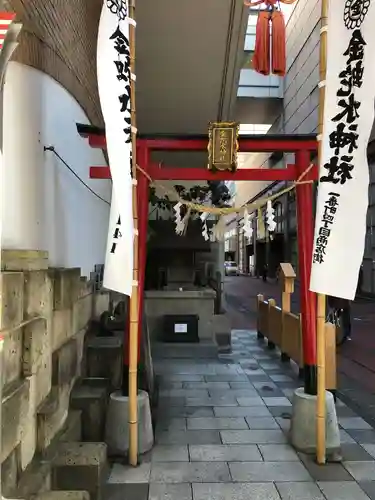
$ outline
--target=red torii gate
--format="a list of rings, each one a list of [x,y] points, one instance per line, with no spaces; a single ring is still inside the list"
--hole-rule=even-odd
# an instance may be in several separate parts
[[[310,167],[312,154],[318,150],[316,135],[239,135],[239,152],[282,152],[295,154],[295,162],[282,169],[267,169],[263,168],[239,169],[234,172],[224,171],[214,172],[204,168],[165,167],[152,162],[151,155],[153,151],[207,151],[208,143],[208,135],[187,136],[167,135],[137,135],[137,163],[153,180],[208,181],[218,180],[245,181],[295,181]],[[296,184],[298,252],[301,302],[305,392],[316,395],[317,387],[316,360],[316,296],[309,289],[314,228],[313,205],[313,183]],[[146,257],[146,250],[148,218],[148,198],[149,180],[139,169],[137,175],[138,186],[137,193],[139,233],[139,339],[141,335],[143,307]],[[105,130],[99,128],[77,123],[77,131],[82,137],[87,138],[90,146],[94,148],[106,149]],[[111,179],[109,166],[90,166],[90,179]],[[304,179],[314,181],[318,180],[318,170],[315,165],[308,173]]]

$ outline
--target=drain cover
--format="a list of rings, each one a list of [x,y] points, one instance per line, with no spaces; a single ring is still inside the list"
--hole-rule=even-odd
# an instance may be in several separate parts
[[[262,386],[262,390],[264,391],[268,391],[270,392],[274,391],[273,387],[265,385],[266,386]]]
[[[290,420],[291,418],[291,414],[289,413],[282,413],[281,416],[282,419]]]

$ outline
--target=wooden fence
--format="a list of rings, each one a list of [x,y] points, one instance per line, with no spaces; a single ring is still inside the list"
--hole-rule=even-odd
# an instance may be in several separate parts
[[[257,295],[258,308],[257,321],[258,338],[267,338],[269,349],[273,349],[277,346],[281,352],[281,356],[284,361],[291,359],[296,363],[302,373],[303,367],[302,332],[301,323],[301,315],[296,315],[288,310],[284,310],[277,306],[274,299],[265,300],[263,295]],[[326,388],[331,391],[335,391],[337,387],[336,372],[336,333],[335,326],[330,323],[326,323],[325,327],[326,349]]]

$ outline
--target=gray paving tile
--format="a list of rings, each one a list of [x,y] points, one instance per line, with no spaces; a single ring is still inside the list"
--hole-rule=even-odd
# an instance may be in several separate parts
[[[285,443],[286,439],[284,433],[280,430],[253,430],[235,431],[229,430],[227,431],[220,431],[222,442],[225,444],[278,444]]]
[[[203,430],[210,429],[214,430],[227,429],[237,429],[239,430],[248,429],[248,425],[243,417],[235,417],[231,418],[227,417],[210,417],[204,418],[196,418],[188,419],[187,424],[187,428],[193,430]]]
[[[256,381],[252,382],[252,384],[256,390],[260,390],[265,391],[272,389],[275,391],[279,389],[277,385],[269,379],[268,382]],[[272,394],[269,395],[272,396]]]
[[[238,362],[240,366],[244,369],[247,369],[253,372],[254,371],[261,370],[261,368],[260,366],[255,359],[251,358],[249,359],[243,358],[238,361]]]
[[[264,403],[265,401],[266,406],[271,407],[282,407],[280,406],[290,407],[291,403],[287,398],[283,397],[263,397]]]
[[[293,462],[255,462],[229,463],[230,472],[234,481],[265,482],[285,482],[308,481],[313,480],[305,468],[300,462],[295,461]]]
[[[177,484],[166,484],[152,483],[150,484],[148,500],[192,500],[192,490],[191,485],[187,483]],[[128,496],[129,500],[133,500],[132,496]],[[120,500],[125,500],[126,497]]]
[[[209,375],[204,377],[205,381],[208,382],[237,382],[246,381],[248,380],[245,374],[227,374],[225,375]]]
[[[367,452],[363,445],[355,444],[341,444],[341,452],[344,461],[372,461],[375,456]],[[370,446],[374,446],[374,452],[375,450],[375,445],[368,445]]]
[[[263,376],[267,376],[267,373],[263,370],[259,368],[255,370],[252,370],[248,368],[247,367],[244,371],[250,380],[253,378],[253,377],[262,375]]]
[[[187,445],[155,445],[151,453],[152,461],[157,462],[163,462],[172,461],[170,462],[179,461],[189,461],[189,456],[188,449]]]
[[[237,400],[239,405],[242,406],[265,406],[265,404],[262,398],[255,392],[255,396],[242,397],[238,397]]]
[[[341,429],[339,430],[340,434],[340,440],[341,444],[356,444],[356,442],[345,430]]]
[[[263,457],[264,461],[268,462],[289,461],[299,461],[299,457],[294,450],[289,444],[259,444],[259,449]]]
[[[257,446],[255,445],[245,445],[242,444],[238,445],[203,445],[199,446],[195,445],[190,445],[189,448],[190,457],[191,461],[201,461],[205,462],[216,461],[222,462],[251,461],[262,461],[262,457]]]
[[[292,400],[293,396],[294,396],[295,390],[294,388],[284,388],[280,390],[282,391],[282,393],[290,400]]]
[[[257,483],[218,484],[210,484],[206,483],[198,484],[193,484],[193,499],[196,500],[259,500],[281,500],[274,485],[265,483],[261,484]]]
[[[366,493],[370,500],[375,500],[375,481],[369,481],[365,482],[360,482],[359,485],[364,492]]]
[[[177,407],[181,407],[185,405],[185,398],[183,397],[167,397],[161,396],[163,397],[159,397],[159,401],[158,403],[159,407],[163,408],[164,407],[170,407],[174,406]]]
[[[214,370],[214,374],[220,375],[231,374],[238,374],[239,372],[239,367],[232,365],[223,366],[217,365]]]
[[[259,366],[260,364],[261,368],[267,371],[279,370],[283,368],[283,367],[279,362],[273,361],[259,361]]]
[[[238,407],[240,406],[234,407],[214,407],[213,409],[215,416],[220,417],[271,417],[271,414],[269,410],[265,405],[263,406],[250,406]]]
[[[318,465],[315,460],[315,456],[307,455],[302,453],[298,453],[298,455],[314,480],[319,481],[349,481],[353,480],[352,476],[351,476],[341,463],[328,463],[323,466]]]
[[[259,397],[259,396],[256,390],[250,386],[249,387],[248,389],[233,389],[225,391],[209,390],[209,393],[210,397],[215,398],[220,398],[222,397],[227,398],[232,397],[236,398],[247,397]]]
[[[226,390],[230,389],[230,387],[229,382],[184,382],[183,384],[183,388],[186,389],[194,390],[211,389],[222,390]]]
[[[180,375],[172,374],[168,376],[168,380],[171,382],[197,382],[204,381],[204,376],[200,375],[192,374]]]
[[[149,486],[148,484],[134,484],[127,483],[123,484],[108,484],[104,485],[103,489],[102,496],[105,500],[124,500],[124,498],[130,498],[133,500],[148,500]]]
[[[186,398],[185,405],[188,406],[202,406],[200,407],[207,406],[237,406],[237,402],[235,396],[225,396],[221,397],[217,397],[195,398]]]
[[[268,375],[266,374],[262,375],[253,375],[251,376],[247,375],[248,378],[251,383],[260,382],[267,383],[265,384],[272,383],[272,382]]]
[[[353,461],[349,462],[344,462],[343,465],[354,478],[357,481],[366,481],[375,480],[375,461],[361,462],[356,462]]]
[[[355,412],[346,406],[338,406],[336,403],[336,413],[338,418],[345,417],[356,417],[357,415]]]
[[[159,404],[158,413],[158,420],[163,420],[161,419],[168,417],[168,418],[175,417],[181,418],[188,417],[207,417],[214,416],[213,409],[210,407],[167,407],[162,407],[161,408]]]
[[[290,420],[292,416],[292,406],[270,406],[268,408],[271,414],[275,417],[279,417]]]
[[[180,418],[173,417],[171,418],[162,418],[157,422],[156,429],[157,431],[168,430],[186,430],[187,427],[186,422],[186,418]]]
[[[323,492],[327,500],[368,500],[368,496],[362,490],[359,485],[354,482],[332,482],[328,481],[326,482],[319,482],[319,486]]]
[[[289,432],[291,423],[291,420],[280,417],[275,417],[276,422],[277,422],[281,429],[285,432]]]
[[[227,464],[222,462],[201,462],[187,463],[182,462],[178,463],[168,462],[162,462],[158,463],[153,463],[151,471],[151,482],[162,483],[180,483],[203,482],[230,482],[231,478]]]
[[[188,444],[220,444],[221,442],[220,436],[218,431],[212,430],[208,430],[203,433],[202,431],[194,430],[180,431],[164,431],[156,435],[156,442],[159,444],[177,444],[181,445]]]
[[[183,382],[171,382],[167,380],[163,380],[159,382],[159,387],[161,390],[181,389],[183,388]]]
[[[271,417],[246,417],[246,421],[250,430],[263,430],[274,429],[278,430],[279,426],[275,419]]]
[[[245,390],[250,388],[253,389],[254,387],[252,383],[248,380],[247,381],[237,382],[229,382],[230,388],[233,389],[238,390],[245,389]]]
[[[276,486],[280,494],[282,500],[325,500],[325,498],[317,485],[313,483],[309,482],[294,482],[290,483],[287,482],[283,483],[276,483]]]
[[[118,483],[149,483],[151,464],[149,463],[144,463],[137,467],[125,466],[121,464],[114,464],[110,473],[108,481],[109,484]]]
[[[162,397],[190,397],[203,398],[208,396],[208,391],[204,389],[199,389],[201,390],[195,389],[191,390],[187,389],[172,389],[170,390],[163,390],[159,391],[159,396]]]
[[[371,455],[371,457],[375,458],[375,444],[362,444],[361,447],[363,447],[366,452],[370,455]]]
[[[364,420],[360,417],[339,417],[339,425],[346,430],[372,430],[372,427]]]
[[[373,430],[359,430],[347,429],[347,433],[356,441],[361,444],[365,443],[368,444],[375,444],[375,431]]]
[[[269,375],[272,381],[273,380],[275,382],[283,382],[292,381],[293,379],[293,378],[287,375],[283,374],[272,374],[272,373]]]
[[[253,358],[259,361],[264,360],[262,361],[266,361],[266,360],[271,362],[274,358],[275,357],[271,354],[265,353],[264,351],[262,352],[257,352],[253,354]]]

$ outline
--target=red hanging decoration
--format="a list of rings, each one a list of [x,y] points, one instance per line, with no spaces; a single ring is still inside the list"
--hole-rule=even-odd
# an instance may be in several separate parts
[[[253,59],[253,69],[257,72],[264,75],[270,75],[270,30],[269,13],[265,11],[261,11],[258,16],[256,28],[256,32],[255,47]]]
[[[278,76],[284,77],[286,73],[286,32],[284,16],[281,11],[276,9],[276,3],[292,4],[296,0],[258,0],[252,1],[244,0],[244,5],[248,7],[254,7],[263,3],[266,5],[266,9],[259,12],[256,29],[256,37],[254,54],[253,59],[253,69],[259,73],[265,75],[274,74]],[[272,35],[271,32],[271,24],[272,26]]]
[[[272,29],[272,73],[279,76],[284,77],[286,73],[286,35],[285,22],[284,17],[281,11],[274,10],[271,15]]]

